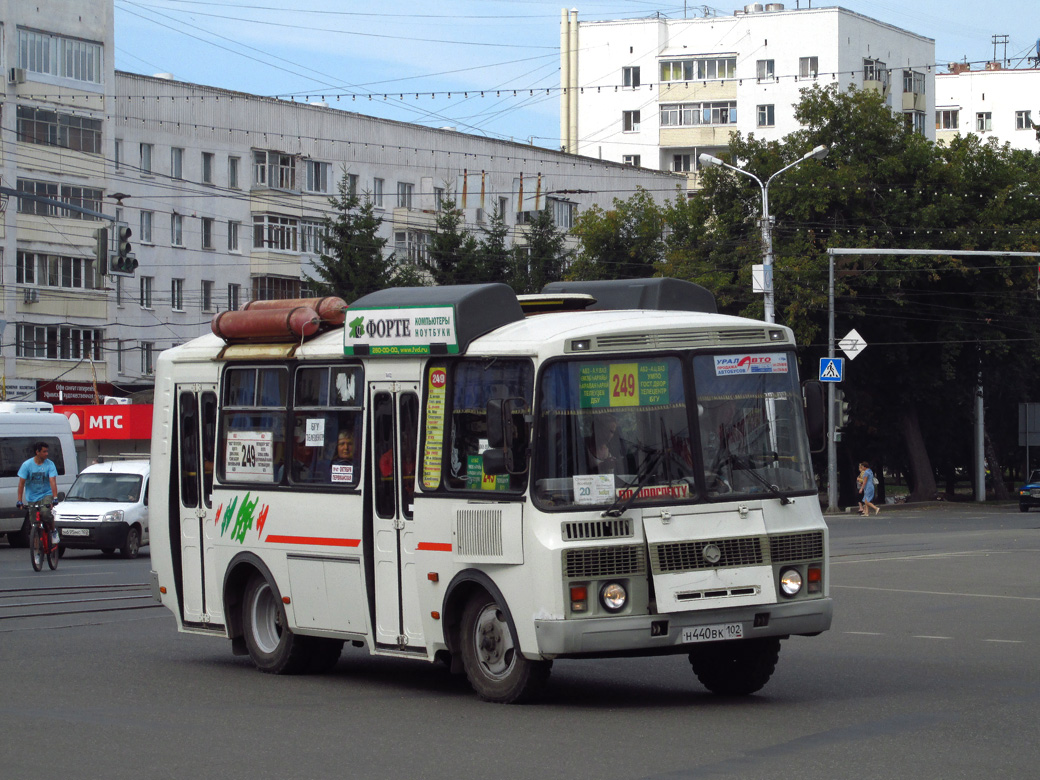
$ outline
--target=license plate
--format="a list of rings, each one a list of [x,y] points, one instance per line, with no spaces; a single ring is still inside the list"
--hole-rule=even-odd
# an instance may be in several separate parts
[[[1040,498],[1040,489],[1031,489],[1030,492],[1031,497],[1038,498]]]
[[[89,536],[89,529],[71,528],[60,529],[61,536]]]
[[[741,623],[728,623],[684,628],[682,634],[682,642],[689,643],[717,641],[743,639],[743,628]]]

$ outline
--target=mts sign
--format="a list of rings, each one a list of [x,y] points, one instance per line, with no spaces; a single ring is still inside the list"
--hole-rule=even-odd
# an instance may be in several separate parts
[[[63,414],[69,419],[74,438],[78,440],[123,440],[150,439],[151,429],[152,405],[93,405],[91,406],[55,406],[55,412]]]

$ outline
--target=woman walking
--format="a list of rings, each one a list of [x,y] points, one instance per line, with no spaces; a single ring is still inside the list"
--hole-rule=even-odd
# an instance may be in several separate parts
[[[868,516],[872,508],[875,514],[879,514],[880,508],[872,503],[875,496],[875,477],[873,472],[870,468],[868,462],[864,461],[859,464],[860,472],[860,491],[862,495],[862,513]]]

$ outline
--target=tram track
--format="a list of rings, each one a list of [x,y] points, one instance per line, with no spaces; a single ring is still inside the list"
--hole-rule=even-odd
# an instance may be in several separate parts
[[[161,607],[152,597],[148,583],[133,583],[125,585],[83,585],[0,589],[0,624],[9,621],[149,609]]]

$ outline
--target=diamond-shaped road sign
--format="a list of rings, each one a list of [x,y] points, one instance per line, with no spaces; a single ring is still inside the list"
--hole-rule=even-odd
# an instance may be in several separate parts
[[[866,348],[867,344],[856,330],[852,329],[845,337],[838,342],[839,348],[843,351],[850,361],[855,359]]]

